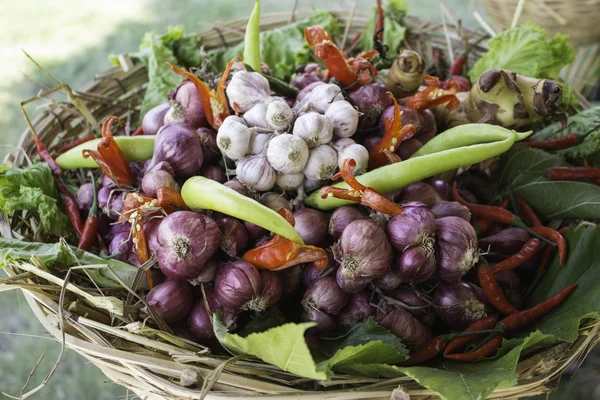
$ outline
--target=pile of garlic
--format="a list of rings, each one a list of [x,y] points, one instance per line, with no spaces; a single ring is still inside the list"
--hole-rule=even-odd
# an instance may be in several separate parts
[[[351,139],[357,129],[359,113],[349,102],[345,101],[338,86],[324,83],[318,85],[292,107],[283,98],[271,96],[268,80],[260,74],[241,70],[234,74],[226,90],[230,105],[241,116],[230,116],[225,119],[217,133],[217,146],[226,157],[236,162],[236,177],[254,191],[265,192],[277,187],[286,190],[295,190],[301,195],[321,186],[333,176],[345,158],[354,158],[357,164],[355,174],[363,173],[368,163],[368,150]]]

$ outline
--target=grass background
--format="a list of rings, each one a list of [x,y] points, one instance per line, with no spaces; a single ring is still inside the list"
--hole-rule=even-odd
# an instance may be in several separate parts
[[[18,109],[18,102],[37,94],[41,88],[37,83],[49,84],[48,80],[24,56],[21,49],[26,51],[61,81],[76,89],[93,78],[95,74],[110,67],[107,54],[135,51],[144,32],[151,30],[164,31],[168,25],[183,24],[188,32],[204,30],[201,21],[224,21],[249,15],[254,2],[250,0],[187,0],[169,1],[147,0],[106,0],[100,1],[80,0],[43,1],[35,0],[3,0],[0,40],[0,114],[0,160],[10,146],[14,146],[25,127]],[[37,373],[31,381],[29,388],[35,387],[50,369],[58,356],[60,346],[45,333],[29,308],[21,293],[13,291],[0,294],[0,392],[15,395],[21,388],[39,357],[46,353]],[[33,395],[30,399],[78,399],[103,400],[132,397],[125,389],[110,382],[102,373],[73,351],[67,349],[54,376],[43,390]],[[593,359],[589,366],[580,371],[571,384],[561,385],[560,393],[552,398],[600,398],[598,393],[589,395],[597,380],[590,371],[596,370]],[[443,3],[469,27],[475,24],[472,12],[476,9],[483,13],[475,2],[466,0],[447,0]],[[409,0],[411,14],[434,20],[440,20],[439,1],[430,0]],[[325,3],[318,0],[299,0],[299,9],[309,9],[327,6],[331,9],[350,9],[353,1],[338,1]],[[289,10],[293,1],[286,0],[262,0],[263,13]],[[373,5],[373,0],[358,0],[358,9],[367,9]],[[35,115],[35,105],[28,107],[30,113]]]

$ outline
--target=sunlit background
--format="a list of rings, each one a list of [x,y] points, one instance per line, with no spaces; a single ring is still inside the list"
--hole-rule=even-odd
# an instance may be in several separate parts
[[[18,108],[19,102],[35,95],[51,82],[22,54],[22,49],[26,51],[60,81],[76,89],[92,79],[95,74],[111,67],[107,59],[108,54],[135,51],[143,34],[148,30],[165,31],[168,25],[183,24],[188,32],[205,30],[213,23],[249,16],[253,4],[253,0],[186,0],[176,1],[142,0],[105,0],[101,1],[81,0],[3,0],[1,9],[0,44],[0,161],[6,151],[16,144],[25,126]],[[36,386],[50,369],[58,356],[60,346],[43,331],[21,294],[15,291],[0,294],[0,393],[17,394],[41,355],[46,354],[28,387]],[[74,352],[67,350],[54,376],[42,391],[34,395],[31,399],[87,399],[92,400],[126,398],[134,395],[112,383],[96,368]],[[600,357],[592,358],[573,380],[561,385],[559,392],[551,398],[567,398],[560,393],[568,394],[570,400],[600,398],[600,394],[592,395],[600,368]],[[442,3],[466,25],[477,27],[473,11],[485,14],[478,2],[469,0],[447,0]],[[343,1],[299,0],[297,9],[304,10],[327,6],[331,9],[350,9],[355,2],[357,9],[369,9],[375,0]],[[409,0],[410,14],[437,21],[441,20],[440,2],[432,0]],[[263,13],[289,11],[294,3],[290,0],[261,0]],[[35,115],[35,105],[27,110]]]

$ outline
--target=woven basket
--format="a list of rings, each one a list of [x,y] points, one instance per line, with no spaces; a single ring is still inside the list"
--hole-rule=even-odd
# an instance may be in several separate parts
[[[143,399],[254,399],[269,394],[271,399],[389,399],[393,390],[401,386],[411,399],[432,399],[438,397],[408,377],[393,379],[354,379],[339,377],[326,384],[314,383],[250,358],[229,360],[223,357],[211,355],[201,346],[165,333],[138,326],[142,330],[125,330],[123,320],[112,318],[102,310],[87,307],[78,295],[69,292],[68,300],[61,301],[59,294],[64,281],[50,275],[42,264],[33,259],[31,263],[15,263],[6,267],[12,283],[20,285],[33,312],[49,333],[65,346],[79,353],[103,371],[111,380],[130,389]],[[67,143],[82,135],[98,128],[98,122],[111,114],[136,121],[147,80],[146,71],[142,65],[133,65],[127,57],[122,57],[122,68],[115,68],[99,75],[96,79],[72,95],[82,101],[77,108],[68,103],[49,103],[46,112],[33,121],[34,128],[49,148]],[[591,323],[581,327],[581,336],[573,343],[564,343],[522,360],[518,366],[519,380],[516,386],[495,390],[489,398],[513,399],[551,392],[565,367],[586,352],[599,336],[600,324]],[[431,57],[433,47],[445,48],[447,40],[441,26],[415,18],[405,20],[410,30],[406,45],[420,52],[426,59]],[[240,42],[246,21],[238,20],[202,34],[202,42],[208,50]],[[30,132],[26,131],[20,139],[19,150],[9,155],[5,161],[17,165],[25,165],[35,152]],[[350,35],[361,30],[369,19],[367,14],[334,13],[346,25]],[[266,30],[285,25],[289,22],[289,13],[265,15],[261,19],[261,28]],[[464,47],[462,36],[450,28],[449,38],[456,53]],[[12,234],[18,238],[24,228],[12,226]],[[475,58],[485,48],[480,46],[471,55]],[[91,113],[84,119],[79,111],[83,108]],[[127,297],[126,291],[112,293]]]
[[[552,36],[558,33],[568,34],[570,43],[577,48],[576,58],[573,63],[564,69],[561,73],[561,78],[570,84],[578,91],[584,91],[586,86],[593,85],[600,75],[600,25],[597,21],[600,17],[600,0],[481,0],[493,27],[499,31],[509,28],[518,22],[531,21],[542,27]]]

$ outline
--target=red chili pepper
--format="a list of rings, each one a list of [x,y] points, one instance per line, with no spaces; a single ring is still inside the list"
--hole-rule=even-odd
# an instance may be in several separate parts
[[[98,232],[99,218],[97,197],[96,188],[96,184],[92,178],[93,196],[93,202],[88,214],[79,242],[77,247],[82,250],[89,251],[96,240]]]
[[[568,231],[570,228],[569,226],[565,226],[561,228],[557,231],[562,235],[563,235],[568,232]]]
[[[482,346],[476,350],[472,352],[466,353],[459,353],[449,354],[443,357],[451,360],[465,362],[472,362],[480,358],[493,356],[502,343],[502,336],[499,335],[494,337],[487,342]]]
[[[464,67],[466,61],[466,57],[464,56],[460,56],[456,58],[454,62],[451,66],[449,70],[449,74],[458,76],[462,75]]]
[[[427,75],[423,78],[429,87],[408,98],[405,103],[405,106],[411,108],[421,111],[427,109],[432,108],[439,105],[446,104],[446,108],[449,110],[457,109],[460,105],[460,101],[456,96],[456,94],[459,90],[459,85],[455,82],[451,80],[447,80],[446,85],[447,89],[441,89],[439,78]]]
[[[377,32],[377,39],[380,41],[384,40],[383,39],[384,20],[383,11],[381,0],[376,0],[377,8],[377,15],[375,32]]]
[[[100,254],[109,254],[109,249],[106,244],[104,240],[100,234],[98,233],[96,236],[97,241],[100,252]]]
[[[600,179],[600,167],[568,167],[565,166],[561,167],[553,167],[549,169],[547,175],[549,179],[554,180],[585,180],[589,179],[593,180]]]
[[[444,357],[445,357],[454,351],[466,345],[474,342],[486,334],[480,333],[478,334],[468,335],[459,337],[449,342],[444,351]],[[479,331],[484,330],[491,329],[495,327],[498,321],[497,316],[489,316],[475,322],[464,331],[465,332]]]
[[[130,135],[133,136],[144,135],[144,133],[143,126],[141,125]]]
[[[575,133],[571,133],[567,135],[560,137],[552,138],[540,141],[526,141],[523,143],[529,147],[534,148],[548,150],[555,150],[569,148],[577,145],[583,142],[587,136],[597,130],[600,126],[600,125],[596,125],[587,132],[583,134]]]
[[[386,117],[385,126],[385,132],[381,140],[372,150],[369,154],[369,169],[374,169],[381,166],[390,164],[399,161],[399,157],[395,158],[395,153],[402,142],[411,138],[416,134],[416,128],[412,125],[403,126],[401,120],[399,107],[394,96],[389,91],[388,94],[394,103],[394,114],[391,120]]]
[[[95,139],[96,137],[93,135],[88,135],[74,141],[71,143],[61,146],[57,151],[58,154],[61,154],[81,144]]]
[[[182,197],[180,193],[168,187],[164,187],[157,188],[157,195],[158,205],[164,209],[167,214],[170,214],[178,209],[183,210],[189,210]]]
[[[542,254],[540,262],[538,265],[537,270],[541,272],[545,272],[552,259],[553,252],[553,248],[549,246],[548,245]]]
[[[402,213],[403,209],[393,202],[389,200],[372,188],[365,186],[358,182],[352,173],[356,165],[356,161],[352,158],[344,159],[340,172],[333,176],[333,180],[339,179],[340,174],[344,180],[350,187],[350,189],[345,189],[327,186],[321,188],[320,193],[322,198],[333,197],[356,202],[369,207],[384,214],[395,215]]]
[[[434,358],[438,355],[444,350],[445,346],[445,342],[442,338],[438,336],[433,338],[428,344],[425,348],[415,351],[410,353],[410,358],[406,361],[399,364],[402,366],[409,366],[421,364]]]
[[[542,243],[538,238],[532,238],[527,241],[523,246],[520,251],[506,259],[498,263],[492,268],[492,272],[495,273],[511,270],[517,267],[530,260],[543,248]]]
[[[53,158],[48,151],[46,147],[41,140],[37,134],[33,133],[33,137],[36,148],[39,155],[42,160],[47,163],[52,171],[56,175],[60,175],[61,170],[55,162]]]
[[[63,183],[55,176],[53,177],[55,184],[61,193],[65,196],[62,198],[64,207],[66,211],[72,225],[77,234],[80,235],[82,234],[84,226],[81,220],[81,216],[78,204],[73,195]]]
[[[524,219],[528,222],[530,226],[541,226],[542,224],[540,219],[532,208],[522,197],[515,193],[515,199],[519,207],[523,214]]]
[[[488,264],[484,262],[479,266],[477,268],[478,278],[483,291],[490,302],[497,310],[506,315],[511,315],[519,312],[508,300],[504,294],[494,275],[494,274]]]
[[[567,253],[567,243],[563,236],[558,232],[550,228],[542,226],[538,226],[531,228],[534,232],[556,243],[558,249],[559,255],[559,263],[561,266],[564,265]]]
[[[120,185],[125,185],[132,186],[134,182],[133,174],[127,161],[117,143],[114,139],[110,128],[115,121],[121,125],[122,124],[119,118],[115,116],[109,116],[104,122],[102,128],[102,140],[98,143],[97,150],[86,149],[82,151],[83,157],[87,158],[91,156],[96,162],[102,171],[112,180]]]
[[[493,222],[491,220],[483,218],[475,218],[474,222],[472,224],[475,230],[478,237],[479,237],[485,234],[490,228]]]
[[[514,225],[518,227],[527,228],[523,221],[517,216],[509,211],[499,207],[476,204],[468,202],[462,198],[458,192],[457,183],[454,181],[452,188],[452,193],[454,200],[467,207],[471,213],[476,217],[484,218],[496,222],[509,225]]]
[[[314,246],[306,245],[302,246],[280,235],[274,235],[272,239],[266,244],[247,251],[244,255],[243,259],[260,269],[275,270],[281,270],[286,268],[304,263],[313,262],[318,269],[323,269],[327,267],[328,263],[328,256],[324,249]],[[277,212],[281,215],[294,227],[295,221],[293,215],[290,210],[282,208]]]
[[[590,166],[587,160],[585,158],[584,161],[584,166],[586,167],[590,167]],[[595,179],[594,181],[596,185],[600,185],[600,178]]]
[[[506,317],[499,322],[506,328],[506,332],[515,332],[532,324],[546,315],[561,304],[573,291],[577,286],[577,284],[573,284],[568,286],[556,295],[546,300],[531,308],[519,312]]]

